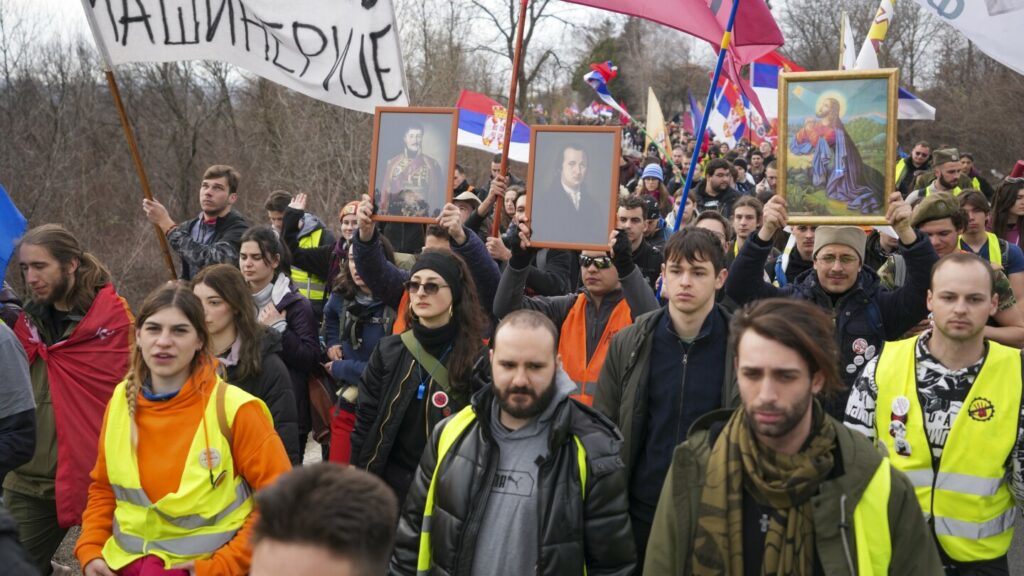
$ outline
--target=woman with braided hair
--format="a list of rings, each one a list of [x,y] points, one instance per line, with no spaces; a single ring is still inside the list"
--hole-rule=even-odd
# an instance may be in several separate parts
[[[268,485],[292,466],[263,402],[217,377],[216,362],[208,351],[209,341],[202,304],[188,287],[167,284],[148,295],[137,317],[136,340],[126,378],[117,387],[105,413],[81,534],[75,551],[86,576],[157,574],[246,574],[251,554],[249,543],[254,492]]]

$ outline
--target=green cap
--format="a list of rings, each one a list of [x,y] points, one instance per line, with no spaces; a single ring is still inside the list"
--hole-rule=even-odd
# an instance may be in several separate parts
[[[922,224],[932,221],[951,217],[960,210],[960,205],[956,198],[948,192],[934,192],[934,191],[920,201],[913,211],[910,222],[912,226],[916,228]]]
[[[947,148],[934,151],[931,156],[933,165],[935,168],[949,162],[959,162],[960,155],[956,148]]]

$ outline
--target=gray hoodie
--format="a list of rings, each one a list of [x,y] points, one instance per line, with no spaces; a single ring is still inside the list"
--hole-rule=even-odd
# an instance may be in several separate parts
[[[557,407],[560,403],[569,401],[569,396],[577,387],[559,366],[555,376],[556,393],[551,403],[540,415],[518,430],[509,430],[500,423],[498,400],[494,400],[490,431],[496,445],[498,456],[498,466],[480,525],[476,546],[478,553],[474,554],[472,574],[503,575],[515,576],[534,573],[537,560],[537,530],[540,522],[536,490],[539,472],[537,462],[548,456],[550,428]]]

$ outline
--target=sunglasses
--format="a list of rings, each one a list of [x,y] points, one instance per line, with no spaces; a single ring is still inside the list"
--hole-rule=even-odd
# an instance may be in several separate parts
[[[404,281],[404,286],[410,294],[420,292],[421,286],[425,294],[429,296],[437,294],[440,288],[450,287],[447,285],[440,284],[433,282],[423,282],[423,283],[416,281],[410,280],[405,282]]]
[[[612,259],[608,256],[591,257],[589,256],[580,256],[580,266],[585,269],[593,265],[599,270],[602,270],[610,268],[612,264]]]

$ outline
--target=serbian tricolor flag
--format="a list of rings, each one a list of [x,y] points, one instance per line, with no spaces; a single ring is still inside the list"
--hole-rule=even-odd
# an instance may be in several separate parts
[[[804,68],[782,56],[775,51],[760,58],[751,64],[751,86],[761,103],[767,120],[769,121],[778,117],[778,75],[782,72],[803,72]]]
[[[715,132],[717,138],[731,146],[735,146],[738,141],[746,136],[747,129],[746,108],[749,104],[736,85],[723,78],[716,92],[714,100],[715,106],[709,117],[708,127]]]
[[[602,63],[594,64],[590,64],[591,72],[584,75],[583,80],[594,89],[598,96],[607,106],[616,111],[625,119],[631,118],[625,108],[612,97],[608,88],[608,83],[616,77],[619,69],[609,60]]]
[[[459,116],[457,144],[485,151],[496,153],[501,153],[508,113],[506,107],[484,95],[462,89],[456,106],[459,110]],[[527,163],[529,159],[530,127],[515,116],[508,155],[511,160]]]

